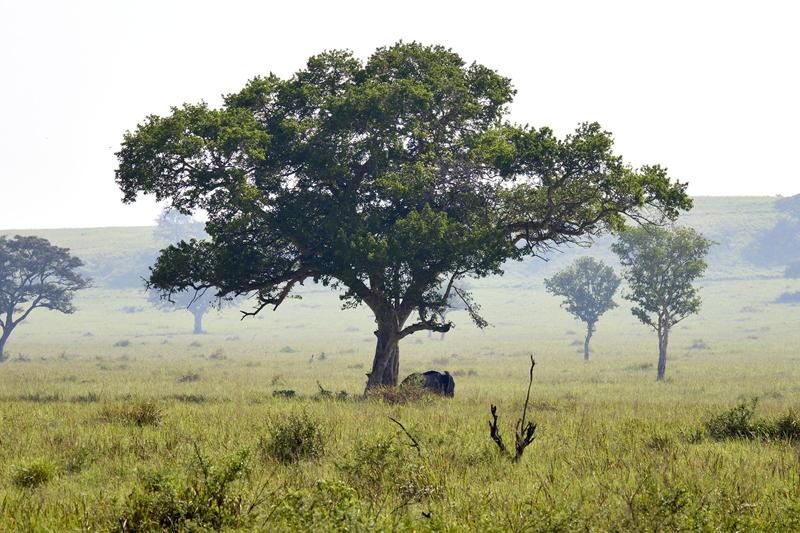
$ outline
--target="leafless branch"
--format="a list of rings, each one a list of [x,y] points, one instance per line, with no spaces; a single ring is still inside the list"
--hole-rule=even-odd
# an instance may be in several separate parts
[[[416,449],[421,454],[421,448],[419,442],[404,426],[401,422],[390,416],[388,418],[393,422],[399,426],[412,442],[410,446]]]

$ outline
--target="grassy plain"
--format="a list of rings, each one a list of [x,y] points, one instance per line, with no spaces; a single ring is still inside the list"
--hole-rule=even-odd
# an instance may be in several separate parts
[[[656,341],[651,332],[633,319],[624,300],[599,323],[589,364],[581,362],[582,330],[542,288],[541,279],[581,250],[544,264],[512,265],[507,277],[474,283],[474,293],[492,327],[476,331],[461,312],[452,313],[458,327],[443,338],[417,334],[401,345],[401,374],[430,368],[447,369],[456,376],[456,397],[395,404],[360,398],[374,342],[370,317],[362,310],[340,311],[337,295],[312,287],[276,312],[240,322],[236,309],[208,315],[205,335],[191,335],[192,318],[188,312],[162,313],[149,307],[141,291],[94,288],[78,296],[75,316],[37,313],[8,341],[9,360],[0,369],[0,530],[59,531],[133,529],[143,515],[163,517],[161,527],[247,530],[616,531],[791,531],[800,529],[800,451],[792,441],[712,440],[705,432],[703,422],[743,400],[758,397],[758,417],[777,417],[797,407],[800,390],[800,307],[772,303],[781,292],[800,289],[800,282],[777,278],[775,269],[754,267],[740,258],[752,234],[775,221],[768,199],[736,199],[723,210],[715,198],[692,214],[696,226],[721,243],[703,286],[704,310],[674,329],[665,383],[655,384]],[[530,354],[536,357],[531,412],[538,425],[536,439],[518,465],[501,456],[488,436],[489,406],[497,403],[505,441],[510,445],[523,402]],[[272,438],[290,418],[306,416],[322,433],[312,457],[286,464],[270,453]],[[131,228],[138,245],[118,234],[79,230],[72,247],[104,253],[146,246],[147,230]],[[317,399],[318,382],[331,391],[347,390],[348,400]],[[418,451],[388,416],[400,420],[420,444]],[[273,397],[274,390],[297,390],[299,399]],[[590,253],[606,257],[602,245]]]

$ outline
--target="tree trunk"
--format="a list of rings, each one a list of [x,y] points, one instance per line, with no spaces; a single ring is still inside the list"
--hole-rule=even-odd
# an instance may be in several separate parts
[[[592,337],[594,324],[592,323],[588,323],[587,333],[585,338],[584,347],[584,361],[589,361],[589,345],[591,337]]]
[[[4,351],[5,345],[11,333],[11,328],[4,328],[2,334],[0,334],[0,363],[6,360],[5,352]]]
[[[657,381],[663,381],[665,376],[665,371],[667,354],[667,350],[669,330],[665,328],[659,332],[659,356],[657,374]]]
[[[391,322],[385,322],[379,322],[378,330],[375,332],[377,339],[375,354],[372,369],[368,376],[367,389],[382,386],[397,386],[399,367],[399,349],[396,328],[393,328]]]
[[[192,312],[194,319],[194,325],[193,334],[203,334],[202,326],[202,322],[203,312]]]
[[[384,371],[382,382],[383,385],[389,385],[393,386],[397,385],[399,377],[399,342],[395,344],[390,356],[389,360]]]

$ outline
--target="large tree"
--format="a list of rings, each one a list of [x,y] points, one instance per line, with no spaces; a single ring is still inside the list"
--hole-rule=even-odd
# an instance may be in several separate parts
[[[657,380],[664,380],[670,329],[687,317],[700,311],[701,299],[693,282],[704,274],[707,266],[705,259],[712,242],[690,228],[660,228],[643,226],[625,231],[612,247],[624,268],[624,276],[628,285],[628,292],[623,296],[637,305],[631,311],[642,323],[651,327],[657,332],[659,345]]]
[[[550,278],[543,280],[547,291],[557,296],[563,297],[562,306],[571,314],[587,324],[587,330],[584,343],[584,360],[589,361],[589,344],[597,322],[602,314],[616,307],[613,297],[621,281],[612,268],[602,262],[590,257],[579,257],[571,265]]]
[[[29,316],[32,311],[39,308],[48,309],[70,314],[75,310],[72,300],[75,291],[87,287],[90,282],[76,271],[83,265],[81,260],[70,255],[68,249],[55,246],[45,239],[33,236],[17,236],[10,238],[0,235],[0,362],[5,360],[4,347],[14,329]]]
[[[458,280],[501,273],[503,261],[522,258],[624,226],[625,215],[639,217],[648,206],[671,218],[691,205],[683,184],[670,181],[665,170],[655,165],[634,170],[612,151],[612,137],[597,124],[585,124],[562,140],[549,129],[517,126],[503,121],[514,92],[510,80],[479,64],[466,64],[457,54],[440,46],[400,43],[376,51],[365,63],[344,51],[330,51],[310,58],[305,68],[286,80],[272,75],[254,78],[239,92],[225,96],[223,107],[214,110],[203,103],[173,108],[168,116],[150,116],[123,139],[116,178],[127,202],[135,201],[139,193],[150,193],[186,214],[201,209],[208,213],[207,240],[186,240],[165,249],[156,262],[149,284],[166,293],[214,286],[222,297],[256,290],[258,302],[252,314],[268,306],[276,308],[307,279],[338,289],[346,306],[366,305],[375,316],[377,344],[367,387],[397,384],[400,340],[420,330],[447,332],[453,325],[440,319]],[[483,324],[468,294],[457,294],[478,324]]]

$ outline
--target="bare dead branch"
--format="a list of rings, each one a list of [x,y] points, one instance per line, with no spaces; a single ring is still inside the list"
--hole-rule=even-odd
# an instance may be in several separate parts
[[[515,452],[511,462],[517,463],[521,458],[525,450],[533,441],[535,437],[536,423],[527,420],[527,409],[528,409],[533,376],[533,370],[535,366],[535,360],[531,354],[531,363],[529,375],[529,384],[521,418],[516,421],[515,428]],[[507,453],[507,449],[502,439],[498,425],[497,407],[492,404],[491,407],[492,420],[489,424],[490,432],[490,436],[504,455]]]
[[[497,410],[497,406],[492,404],[490,408],[493,420],[489,424],[491,437],[497,445],[501,452],[501,453],[506,454],[506,449],[505,445],[502,440],[497,423],[498,419],[496,412]]]
[[[400,427],[402,430],[408,437],[411,440],[412,444],[408,445],[417,450],[417,452],[421,453],[421,448],[419,442],[404,426],[401,422],[390,416],[388,416],[389,419]]]

